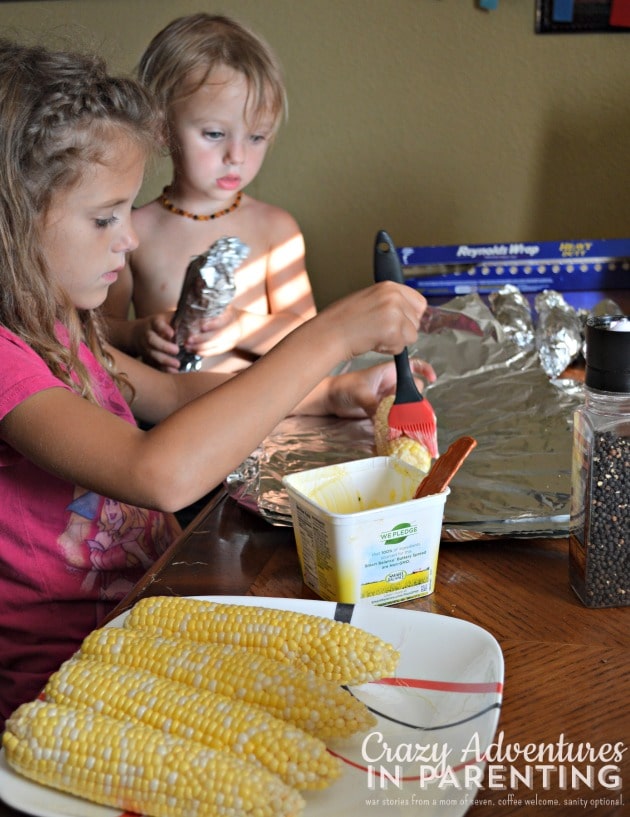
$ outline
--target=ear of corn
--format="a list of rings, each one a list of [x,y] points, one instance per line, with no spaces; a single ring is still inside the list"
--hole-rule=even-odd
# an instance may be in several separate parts
[[[201,644],[175,637],[171,639],[151,635],[138,630],[111,627],[94,631],[83,641],[80,656],[94,656],[106,662],[133,666],[176,681],[238,699],[257,706],[323,740],[335,737],[345,737],[366,730],[377,722],[366,707],[341,687],[309,672],[305,672],[244,649],[229,645]]]
[[[172,735],[201,743],[215,749],[233,752],[242,759],[259,765],[280,776],[285,783],[299,789],[323,789],[341,774],[341,765],[339,760],[327,752],[325,744],[307,733],[272,716],[266,711],[241,701],[168,680],[141,669],[109,664],[90,658],[68,660],[50,679],[45,689],[45,699],[76,708],[87,707],[101,714],[127,721],[136,720]]]
[[[426,473],[431,469],[431,457],[429,451],[421,442],[390,428],[389,423],[389,414],[395,398],[394,394],[381,399],[374,417],[374,434],[376,454],[380,456],[393,456],[413,466]]]
[[[7,721],[3,741],[7,762],[18,772],[40,783],[101,804],[155,817],[279,817],[299,814],[305,804],[300,795],[269,772],[241,761],[233,755],[170,736],[143,724],[127,723],[84,709],[77,709],[41,701],[35,701],[20,706]]]
[[[393,647],[374,635],[346,623],[292,611],[242,605],[232,605],[179,597],[162,596],[143,599],[136,603],[125,621],[125,626],[144,630],[166,636],[178,634],[195,641],[228,644],[258,651],[273,659],[309,670],[331,681],[344,685],[355,685],[394,674],[400,655]]]
[[[384,455],[394,457],[418,469],[426,474],[430,470],[431,464],[431,458],[427,450],[422,444],[415,440],[404,435],[388,441],[386,446]]]

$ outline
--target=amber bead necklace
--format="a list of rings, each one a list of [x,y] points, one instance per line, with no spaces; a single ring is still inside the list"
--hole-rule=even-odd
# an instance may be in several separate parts
[[[217,219],[234,211],[239,207],[243,195],[242,190],[238,192],[234,202],[228,207],[211,214],[206,215],[200,214],[195,214],[175,206],[166,195],[169,189],[167,186],[163,191],[159,200],[161,205],[167,210],[177,215],[183,216],[198,221],[208,221]]]

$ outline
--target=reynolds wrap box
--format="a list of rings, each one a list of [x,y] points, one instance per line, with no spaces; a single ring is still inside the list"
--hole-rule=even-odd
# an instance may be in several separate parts
[[[483,296],[510,283],[531,298],[543,290],[555,290],[562,293],[566,301],[576,308],[589,309],[606,297],[617,302],[627,313],[630,309],[630,239],[604,239],[599,240],[566,240],[554,242],[502,243],[480,245],[471,244],[413,247],[401,247],[397,250],[402,264],[406,282],[423,293],[431,302],[440,303],[457,296],[476,292]]]

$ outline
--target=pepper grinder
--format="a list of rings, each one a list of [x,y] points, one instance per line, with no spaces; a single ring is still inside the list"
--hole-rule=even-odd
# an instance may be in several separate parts
[[[571,586],[583,604],[589,607],[606,607],[630,605],[630,316],[617,315],[588,318],[586,325],[586,362],[584,404],[576,410],[574,418],[569,549],[569,574]]]

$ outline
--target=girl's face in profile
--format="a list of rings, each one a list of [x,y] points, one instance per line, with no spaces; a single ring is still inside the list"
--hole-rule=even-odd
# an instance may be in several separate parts
[[[122,135],[109,151],[107,164],[95,164],[88,166],[79,182],[70,188],[53,193],[50,205],[43,219],[42,250],[51,273],[78,309],[92,309],[101,305],[105,299],[109,286],[114,283],[125,264],[126,255],[137,247],[138,242],[131,225],[131,208],[141,186],[145,163],[145,153],[126,136]]]

